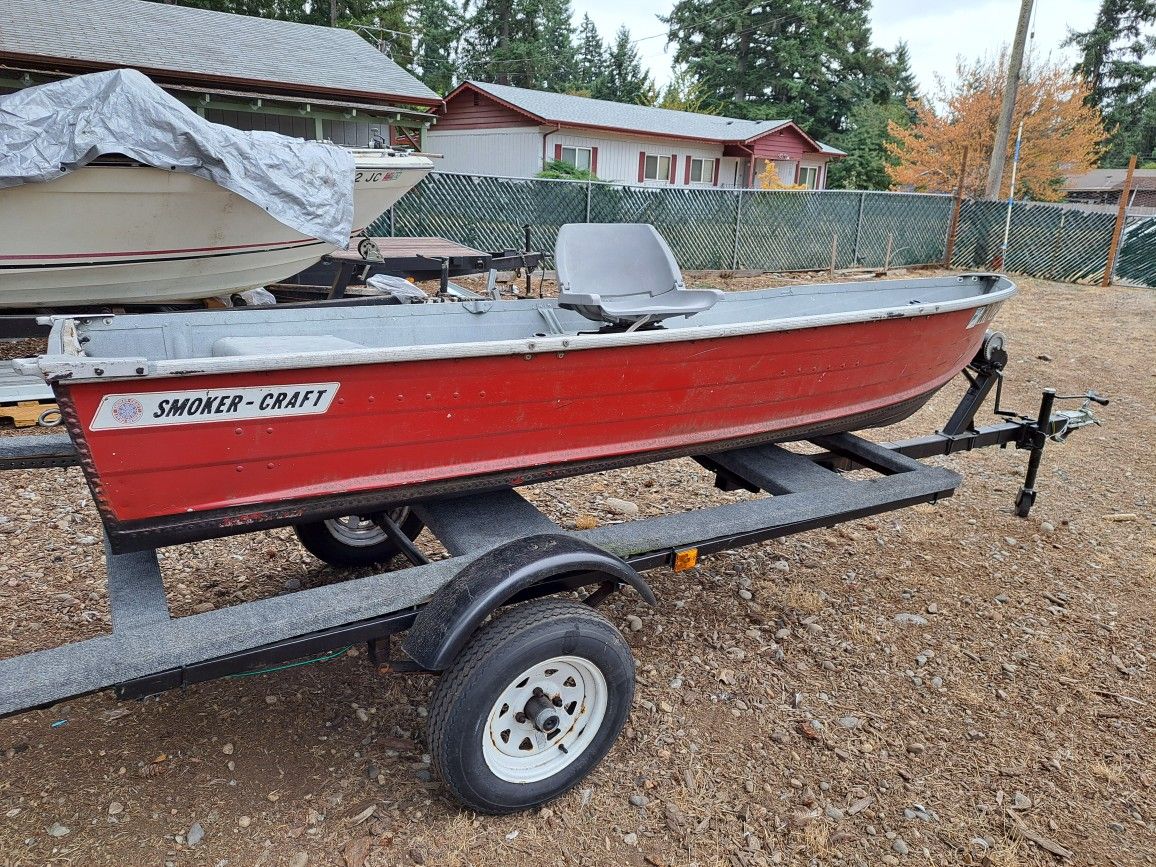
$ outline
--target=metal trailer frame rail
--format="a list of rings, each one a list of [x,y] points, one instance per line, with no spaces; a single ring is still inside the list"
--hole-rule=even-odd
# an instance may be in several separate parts
[[[1053,412],[1055,391],[1045,389],[1037,419],[1016,415],[999,408],[998,392],[1006,355],[993,334],[967,371],[970,387],[947,426],[935,435],[883,445],[846,433],[812,440],[824,452],[804,455],[777,444],[737,449],[696,457],[722,490],[748,489],[768,496],[579,531],[563,530],[513,489],[414,503],[414,510],[450,556],[429,562],[386,516],[375,518],[412,564],[405,568],[175,619],[169,614],[156,550],[114,554],[105,542],[112,634],[0,660],[0,717],[113,687],[121,698],[137,697],[336,649],[366,640],[380,671],[444,670],[484,619],[505,604],[595,585],[585,600],[593,606],[628,583],[650,604],[655,598],[638,572],[658,567],[690,568],[700,556],[951,496],[963,479],[954,470],[920,463],[919,458],[1008,444],[1031,451],[1025,481],[1017,500],[1017,512],[1024,517],[1035,500],[1035,481],[1045,444],[1094,421],[1087,404],[1108,402],[1090,391],[1081,409]],[[78,458],[66,435],[12,437],[0,441],[0,469],[73,466]],[[1000,423],[976,428],[973,416],[994,387]],[[406,630],[406,659],[390,660],[390,637]],[[848,478],[842,471],[863,468],[876,472],[870,479]]]

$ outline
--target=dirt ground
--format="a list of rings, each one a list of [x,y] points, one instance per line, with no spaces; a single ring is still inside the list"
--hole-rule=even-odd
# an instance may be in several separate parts
[[[421,743],[432,677],[378,677],[357,649],[336,660],[259,676],[213,682],[139,703],[118,704],[107,692],[0,721],[0,865],[615,865],[1140,864],[1156,863],[1156,736],[1154,675],[1156,571],[1156,291],[1121,288],[1106,290],[1025,279],[996,322],[1010,337],[1006,404],[1031,414],[1045,385],[1070,393],[1094,386],[1113,397],[1102,427],[1084,430],[1046,452],[1037,507],[1025,521],[1010,512],[1027,455],[993,449],[943,460],[966,477],[953,499],[710,557],[693,573],[650,572],[660,605],[650,611],[632,594],[610,600],[603,609],[624,631],[638,660],[639,687],[627,731],[604,763],[577,790],[535,813],[495,819],[459,810],[432,775]],[[108,627],[98,520],[78,469],[7,473],[0,487],[0,657],[100,633]],[[172,609],[177,615],[339,580],[341,574],[310,559],[287,529],[167,549],[162,560]],[[562,523],[623,520],[607,508],[607,496],[631,500],[645,516],[715,501],[710,477],[686,460],[541,486],[529,496]],[[961,392],[956,383],[899,428],[872,432],[880,440],[931,432],[945,420]],[[768,278],[717,279],[715,285],[767,285]],[[33,345],[7,345],[8,356],[36,350]]]

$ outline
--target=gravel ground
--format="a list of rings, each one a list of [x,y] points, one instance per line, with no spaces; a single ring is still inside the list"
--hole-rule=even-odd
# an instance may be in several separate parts
[[[493,819],[458,810],[431,774],[421,741],[432,677],[376,677],[356,650],[337,660],[268,675],[215,682],[123,706],[104,693],[0,722],[0,864],[443,865],[1075,864],[1150,864],[1156,860],[1153,579],[1156,568],[1156,376],[1151,358],[1156,292],[1089,288],[1024,279],[1024,292],[1000,312],[1011,355],[1004,403],[1031,413],[1045,384],[1075,392],[1094,385],[1113,397],[1104,425],[1047,451],[1038,505],[1027,521],[1010,513],[1026,455],[990,449],[944,461],[965,473],[964,488],[946,501],[714,556],[691,573],[650,572],[661,605],[649,611],[632,595],[610,600],[603,610],[623,629],[639,663],[639,689],[626,733],[605,762],[577,790],[535,814]],[[100,633],[108,627],[98,521],[78,469],[8,473],[0,490],[0,657]],[[162,560],[171,605],[178,615],[339,580],[343,576],[306,556],[287,529],[167,549]],[[719,500],[708,476],[687,460],[540,486],[528,496],[564,524],[619,521],[607,498],[628,499],[645,516]],[[942,424],[962,389],[950,387],[915,417],[875,438],[919,435]],[[767,285],[768,278],[719,278],[715,286]],[[1,347],[9,357],[36,351],[27,343]]]

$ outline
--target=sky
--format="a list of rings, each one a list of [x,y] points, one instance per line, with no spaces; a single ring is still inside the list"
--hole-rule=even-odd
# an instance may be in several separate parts
[[[902,39],[909,45],[914,72],[924,93],[933,93],[936,75],[953,78],[957,55],[973,60],[987,53],[992,54],[1013,40],[1021,0],[875,0],[870,14],[874,44],[891,50]],[[621,25],[627,25],[644,61],[659,84],[669,81],[671,58],[666,49],[665,28],[656,16],[669,12],[673,0],[571,0],[577,22],[587,12],[604,38],[609,40]],[[1041,59],[1050,55],[1074,63],[1073,50],[1060,47],[1069,29],[1089,29],[1100,4],[1099,0],[1035,0],[1033,47]]]

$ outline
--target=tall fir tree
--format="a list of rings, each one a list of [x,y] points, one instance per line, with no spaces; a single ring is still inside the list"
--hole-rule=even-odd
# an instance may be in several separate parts
[[[599,81],[605,72],[607,48],[594,23],[587,14],[577,28],[576,41],[576,54],[574,74],[570,86],[570,91],[581,95],[592,96],[597,88]]]
[[[823,139],[842,129],[850,110],[865,96],[865,80],[872,62],[868,13],[871,0],[781,0],[775,3],[752,4],[746,0],[678,0],[665,20],[668,27],[668,43],[675,46],[674,62],[686,65],[703,89],[705,103],[721,114],[757,119],[792,117],[814,136]]]
[[[414,62],[414,42],[412,25],[409,19],[409,3],[405,0],[361,0],[357,2],[346,0],[341,7],[345,15],[339,18],[335,26],[355,29],[406,70],[411,69]]]
[[[466,77],[514,86],[564,91],[570,86],[576,61],[573,40],[572,14],[568,0],[478,0],[471,12],[467,6],[468,15],[462,60]]]
[[[910,50],[906,41],[900,40],[895,50],[891,55],[891,70],[894,83],[892,90],[892,98],[902,103],[906,104],[919,98],[918,86],[910,61]]]
[[[598,81],[593,94],[597,98],[627,103],[647,102],[653,91],[653,83],[648,72],[643,68],[640,55],[630,36],[629,30],[623,25],[617,32],[613,43],[608,50],[604,75]]]
[[[914,105],[919,96],[917,83],[910,66],[910,56],[907,43],[900,41],[894,51],[889,53],[873,49],[869,59],[869,70],[865,80],[865,97],[848,112],[842,130],[833,135],[830,143],[845,151],[848,156],[830,163],[827,181],[829,188],[856,189],[888,189],[892,183],[889,170],[897,162],[887,147],[895,142],[891,130],[896,127],[906,128],[918,120]]]
[[[537,0],[534,18],[535,29],[532,52],[534,57],[533,86],[540,89],[564,93],[572,87],[577,73],[577,54],[574,43],[573,13],[569,0]]]
[[[458,78],[457,57],[463,21],[461,8],[451,0],[414,0],[410,10],[412,27],[414,34],[414,65],[412,71],[428,86],[443,96],[452,89]]]
[[[517,84],[529,50],[522,27],[525,0],[476,0],[471,11],[469,0],[465,1],[464,12],[468,15],[463,42],[463,68],[465,77],[500,84]]]
[[[1103,0],[1091,30],[1070,33],[1067,43],[1077,47],[1081,55],[1076,71],[1087,79],[1090,85],[1089,104],[1100,109],[1111,136],[1102,164],[1108,167],[1124,166],[1130,154],[1136,153],[1144,160],[1156,155],[1156,94],[1153,89],[1156,79],[1156,35],[1151,31],[1156,24],[1156,0]]]

